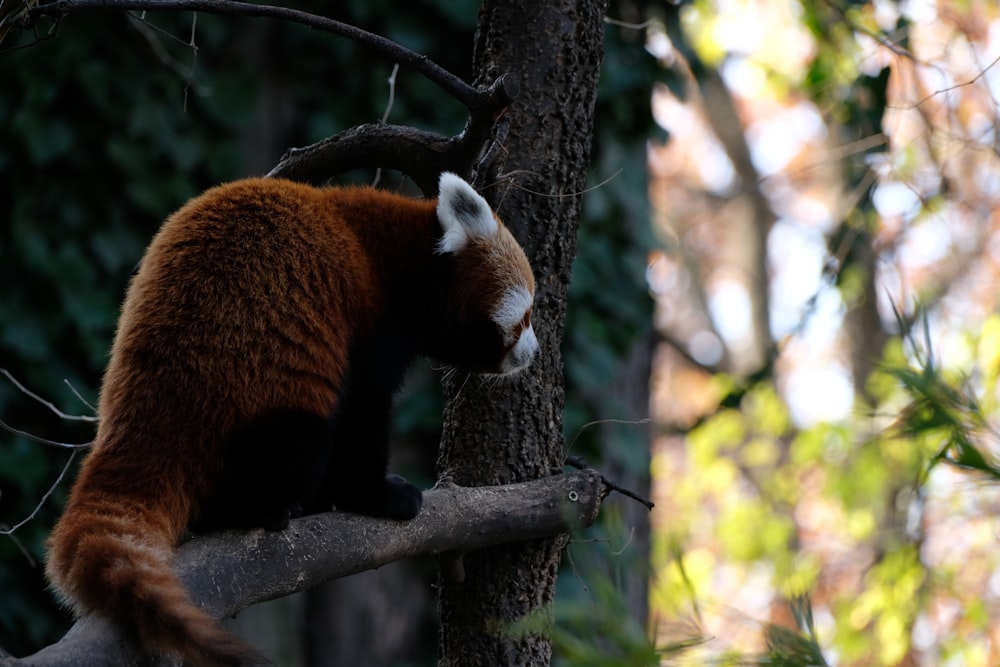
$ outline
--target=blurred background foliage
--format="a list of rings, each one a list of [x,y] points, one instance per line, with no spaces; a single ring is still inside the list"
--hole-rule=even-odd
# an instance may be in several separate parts
[[[683,653],[693,664],[992,665],[1000,663],[1000,575],[997,470],[997,233],[1000,173],[997,151],[1000,13],[992,3],[805,0],[796,3],[694,1],[651,31],[650,48],[680,82],[653,91],[654,116],[670,137],[649,152],[655,231],[665,247],[654,252],[648,276],[657,300],[655,322],[665,341],[654,368],[654,498],[652,615],[660,621],[659,640],[683,635],[713,638]]]
[[[996,308],[1000,93],[1000,14],[992,2],[936,0],[696,0],[679,4],[638,1],[610,3],[593,155],[580,230],[564,343],[567,449],[658,504],[653,512],[617,496],[606,502],[599,525],[571,539],[560,580],[554,641],[557,665],[994,665],[1000,663],[1000,574],[996,434],[1000,323]],[[310,143],[386,112],[392,66],[348,41],[282,24],[189,14],[81,15],[66,18],[53,38],[0,54],[0,280],[0,365],[69,413],[90,413],[129,272],[162,219],[188,198],[216,182],[267,171],[286,148]],[[291,626],[293,639],[270,647],[281,664],[433,664],[434,618],[430,567],[416,563],[354,577],[263,612],[254,639]],[[0,544],[0,646],[19,655],[54,640],[69,622],[47,594],[40,571],[43,541],[68,487],[64,482],[30,522]],[[296,5],[393,38],[467,79],[478,2],[423,1],[404,9],[378,2]],[[0,438],[0,522],[11,525],[30,513],[64,466],[67,452],[6,434]],[[397,411],[397,468],[430,485],[442,403],[432,371],[424,366],[412,374]],[[463,127],[464,110],[414,73],[399,71],[389,121],[453,134]],[[91,430],[60,418],[0,381],[0,417],[18,428],[63,442],[85,442]],[[36,41],[23,33],[5,41],[7,50]],[[382,184],[409,189],[389,175]]]

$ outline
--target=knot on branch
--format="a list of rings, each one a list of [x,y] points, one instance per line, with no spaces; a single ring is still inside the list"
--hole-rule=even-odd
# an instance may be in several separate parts
[[[632,491],[624,488],[613,482],[601,474],[600,478],[604,488],[602,495],[602,500],[608,496],[612,492],[617,492],[638,502],[644,506],[650,511],[655,507],[654,503]],[[565,464],[579,470],[594,470],[586,462],[583,458],[576,456],[570,456],[565,459]]]
[[[516,76],[510,73],[506,73],[499,76],[489,87],[477,89],[478,103],[466,106],[474,115],[480,108],[491,110],[496,118],[517,98],[520,92],[520,83]]]

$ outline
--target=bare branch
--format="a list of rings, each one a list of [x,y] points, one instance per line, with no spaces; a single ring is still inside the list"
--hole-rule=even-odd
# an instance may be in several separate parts
[[[459,140],[410,127],[385,124],[363,124],[305,147],[288,149],[277,165],[266,175],[321,185],[333,175],[354,169],[371,168],[387,168],[400,170],[413,178],[424,192],[434,192],[437,174],[429,173],[445,162],[448,155],[455,150]],[[426,174],[426,182],[422,182],[421,173]]]
[[[82,396],[80,392],[72,384],[68,379],[64,378],[63,382],[83,405],[84,405],[96,414],[97,410],[95,406]],[[95,415],[95,420],[98,419]]]
[[[518,93],[519,86],[514,76],[504,75],[483,91],[478,104],[470,108],[470,119],[465,129],[459,134],[450,138],[415,128],[381,123],[357,126],[307,147],[289,149],[268,175],[317,184],[324,182],[333,175],[360,168],[385,168],[396,169],[411,177],[425,194],[435,194],[439,172],[449,170],[468,177],[475,165],[480,174],[489,167],[482,155],[496,157],[497,152],[488,149],[497,119]]]
[[[14,525],[9,527],[5,524],[0,523],[0,535],[12,537],[13,533],[30,521],[34,519],[37,514],[57,487],[60,485],[66,473],[70,467],[80,449],[73,449],[71,453],[56,479],[38,502],[32,512],[22,520]]]
[[[391,111],[394,104],[396,79],[399,68],[399,63],[394,64],[394,65],[390,75],[387,81],[389,88],[389,94],[385,110],[381,119],[381,123],[387,123]]]
[[[491,545],[539,538],[564,533],[594,522],[606,490],[600,475],[591,469],[507,486],[472,488],[444,485],[425,492],[422,512],[410,522],[398,522],[338,512],[325,513],[294,520],[286,531],[229,532],[192,539],[180,548],[174,567],[196,603],[218,618],[228,617],[253,604],[297,592],[328,580],[377,567],[411,556],[475,550]],[[2,667],[78,664],[169,664],[137,654],[118,629],[104,619],[84,617],[59,642],[25,659],[0,659]]]
[[[497,120],[518,93],[519,85],[511,75],[502,75],[488,88],[474,88],[426,57],[380,36],[332,19],[285,7],[254,4],[232,0],[55,0],[30,7],[25,16],[18,15],[18,25],[29,28],[42,17],[53,17],[56,21],[71,13],[90,10],[135,11],[188,11],[289,21],[348,38],[371,47],[395,62],[419,72],[463,104],[471,113],[466,127],[460,134],[450,138],[406,127],[381,124],[358,126],[307,147],[291,149],[268,175],[319,184],[340,173],[359,168],[388,168],[400,170],[415,181],[426,194],[436,194],[437,174],[448,169],[467,177],[475,170],[480,175],[499,152],[489,149]]]
[[[480,103],[481,93],[425,56],[404,47],[388,39],[351,25],[291,8],[226,0],[56,0],[31,7],[27,14],[27,21],[33,21],[42,16],[49,16],[58,19],[75,12],[91,10],[118,11],[192,11],[215,14],[284,20],[338,35],[369,46],[391,59],[418,71],[469,108],[475,107]]]
[[[0,374],[4,375],[19,391],[50,409],[55,414],[63,419],[70,420],[93,422],[98,422],[97,416],[81,415],[72,415],[65,413],[57,408],[52,402],[42,397],[28,389],[19,381],[5,368],[0,368]],[[74,393],[80,398],[79,394],[73,389]]]
[[[60,484],[78,452],[82,449],[90,446],[92,442],[77,444],[60,442],[41,437],[11,426],[0,419],[0,428],[11,433],[41,444],[70,449],[71,453],[56,479],[39,501],[27,517],[12,526],[0,522],[0,535],[10,537],[29,560],[34,561],[17,539],[12,534],[35,517],[54,491]],[[72,415],[62,412],[50,401],[29,390],[6,369],[0,367],[0,372],[24,394],[47,407],[58,416],[64,419],[96,422],[98,417],[81,415]],[[67,384],[77,397],[83,400],[79,393],[66,380]]]
[[[623,488],[602,475],[600,477],[605,489],[605,496],[612,491],[616,491],[638,502],[643,505],[650,511],[654,508],[655,504],[651,501],[630,490]],[[582,457],[575,456],[570,456],[565,459],[565,464],[582,471],[593,471]]]
[[[75,450],[85,448],[90,446],[93,442],[79,443],[67,443],[44,438],[14,427],[8,424],[4,421],[0,419],[0,428],[10,433],[24,438],[40,444],[67,449]]]

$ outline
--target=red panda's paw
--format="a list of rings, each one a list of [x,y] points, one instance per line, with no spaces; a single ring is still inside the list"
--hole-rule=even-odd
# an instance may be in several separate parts
[[[409,520],[417,515],[422,505],[422,491],[399,475],[390,474],[378,485],[366,489],[364,493],[359,493],[360,489],[355,489],[354,494],[336,500],[337,509],[373,517],[388,518],[398,520]]]
[[[278,531],[286,529],[290,523],[290,519],[296,516],[294,509],[280,507],[282,508],[272,508],[266,511],[260,513],[256,522],[260,528],[270,531]]]
[[[400,520],[408,520],[414,518],[422,507],[422,493],[419,488],[405,480],[402,476],[391,474],[385,479],[385,495],[384,499],[385,505],[385,517]]]

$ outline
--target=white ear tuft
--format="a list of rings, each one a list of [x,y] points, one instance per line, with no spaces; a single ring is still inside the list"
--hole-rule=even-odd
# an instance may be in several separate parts
[[[445,172],[440,175],[437,214],[443,230],[443,235],[438,245],[438,251],[442,253],[451,253],[456,252],[465,246],[471,238],[482,238],[494,235],[498,228],[498,224],[487,202],[468,183],[458,176],[449,172]]]

